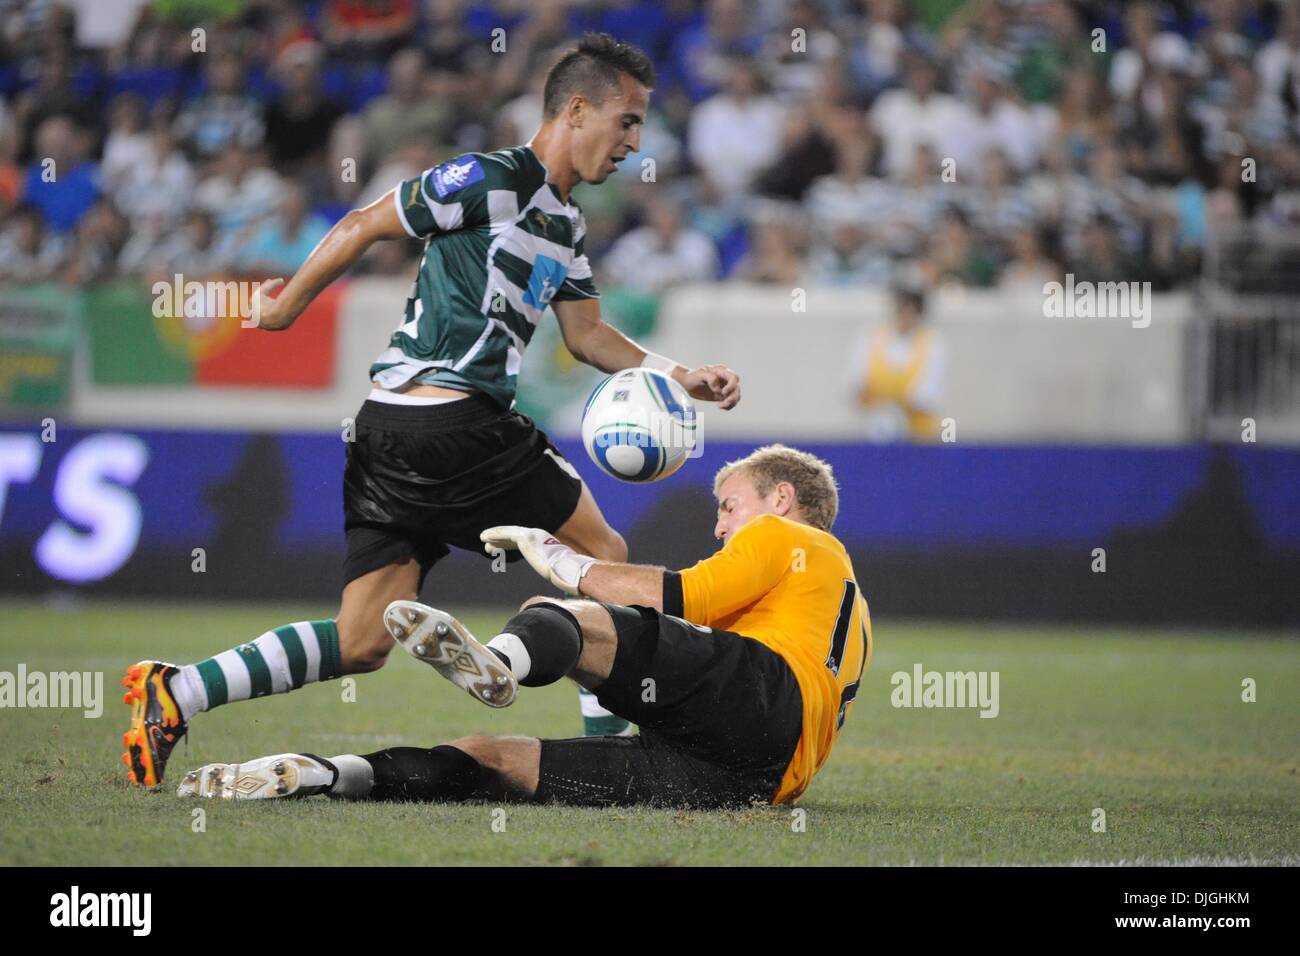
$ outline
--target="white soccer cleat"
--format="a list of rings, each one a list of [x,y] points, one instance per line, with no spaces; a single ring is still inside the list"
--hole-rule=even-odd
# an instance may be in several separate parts
[[[239,764],[210,764],[185,774],[177,789],[177,797],[236,799],[268,799],[311,795],[326,791],[334,782],[334,772],[317,759],[301,754],[278,754]]]
[[[384,622],[391,635],[412,656],[430,665],[443,676],[488,706],[501,708],[511,705],[517,694],[517,681],[503,662],[475,638],[466,627],[449,614],[417,602],[400,600],[390,604],[384,614]]]

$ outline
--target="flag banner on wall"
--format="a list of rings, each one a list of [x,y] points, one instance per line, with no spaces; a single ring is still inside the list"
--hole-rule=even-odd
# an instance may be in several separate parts
[[[327,388],[333,384],[339,305],[348,283],[334,283],[319,295],[290,329],[274,333],[246,325],[254,282],[223,278],[201,282],[181,282],[179,275],[173,280],[154,283],[118,282],[94,288],[84,294],[84,310],[90,334],[92,378],[98,385],[169,385],[186,384],[277,387]]]
[[[51,410],[67,402],[77,326],[78,298],[53,284],[6,289],[0,297],[0,406],[18,409]]]

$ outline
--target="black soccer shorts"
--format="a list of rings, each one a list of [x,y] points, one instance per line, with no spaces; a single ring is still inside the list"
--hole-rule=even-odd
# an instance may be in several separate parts
[[[802,698],[796,678],[782,657],[760,642],[731,632],[705,629],[649,608],[604,604],[614,618],[618,642],[610,677],[594,691],[604,708],[640,726],[639,736],[542,740],[536,801],[592,806],[635,805],[713,809],[772,802],[802,733]]]
[[[356,419],[354,441],[348,443],[343,492],[347,548],[343,584],[412,555],[420,563],[420,584],[431,567],[455,546],[486,556],[478,534],[489,526],[514,524],[556,531],[574,514],[582,491],[581,479],[529,417],[503,408],[481,392],[464,399],[438,405],[399,405],[365,401]],[[519,552],[510,551],[505,560],[519,560]]]

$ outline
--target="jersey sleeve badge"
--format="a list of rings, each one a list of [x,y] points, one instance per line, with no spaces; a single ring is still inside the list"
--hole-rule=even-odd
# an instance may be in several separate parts
[[[431,178],[433,187],[439,199],[443,199],[456,192],[485,178],[485,171],[477,157],[465,155],[434,167]]]

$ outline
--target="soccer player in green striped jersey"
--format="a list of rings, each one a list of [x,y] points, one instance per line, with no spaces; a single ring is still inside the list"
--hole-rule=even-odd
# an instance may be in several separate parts
[[[352,266],[375,241],[414,237],[424,240],[423,254],[397,329],[371,368],[372,391],[356,417],[343,483],[347,551],[340,611],[335,619],[285,624],[212,658],[182,667],[150,659],[131,666],[123,680],[132,713],[123,758],[133,783],[160,784],[170,752],[196,714],[230,702],[290,691],[311,682],[377,670],[395,645],[382,617],[391,601],[416,599],[428,570],[455,546],[481,554],[480,531],[500,525],[552,528],[562,543],[601,560],[625,562],[628,549],[575,471],[530,419],[512,410],[524,350],[548,307],[555,313],[566,345],[577,359],[608,373],[640,364],[669,372],[695,398],[731,408],[740,400],[739,378],[723,365],[689,368],[648,352],[603,321],[585,249],[585,221],[569,192],[579,182],[601,184],[638,145],[655,74],[644,53],[605,34],[588,34],[556,63],[544,84],[544,123],[527,145],[456,157],[400,184],[370,206],[350,212],[331,230],[287,284],[278,278],[262,284],[254,299],[254,318],[264,330],[287,329],[321,291]],[[619,731],[584,704],[589,730]]]

